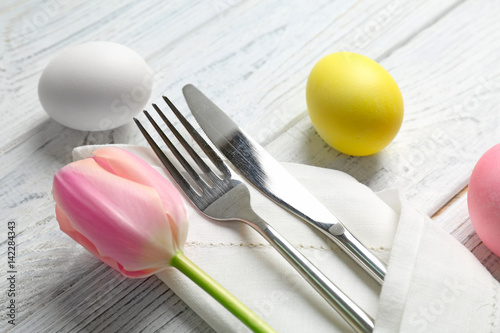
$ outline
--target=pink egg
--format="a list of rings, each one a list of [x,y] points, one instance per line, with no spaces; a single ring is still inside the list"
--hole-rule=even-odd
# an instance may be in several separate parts
[[[486,152],[478,161],[472,173],[469,184],[468,193],[468,207],[471,221],[476,232],[485,245],[494,253],[500,257],[500,144],[497,144]]]

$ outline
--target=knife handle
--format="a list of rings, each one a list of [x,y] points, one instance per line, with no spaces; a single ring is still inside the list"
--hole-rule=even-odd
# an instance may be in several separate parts
[[[385,264],[380,260],[359,241],[346,229],[344,227],[344,232],[339,235],[334,235],[325,231],[326,235],[336,243],[353,259],[358,262],[363,269],[379,283],[382,285],[387,271]]]
[[[374,320],[349,298],[316,267],[273,228],[258,216],[254,213],[252,217],[243,220],[262,235],[316,290],[343,318],[356,332],[364,332],[362,333],[372,332],[374,328]]]

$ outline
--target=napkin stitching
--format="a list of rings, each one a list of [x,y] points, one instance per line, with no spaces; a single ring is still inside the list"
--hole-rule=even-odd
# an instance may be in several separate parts
[[[251,248],[258,247],[271,247],[270,243],[255,243],[249,242],[245,243],[241,242],[237,243],[231,242],[221,242],[217,243],[211,242],[189,241],[184,244],[188,246],[203,248],[210,248],[222,246],[225,247],[247,247]],[[301,243],[297,244],[292,244],[296,247],[304,249],[329,250],[335,252],[342,252],[341,250],[335,247],[329,247],[321,245],[320,246],[312,245],[308,245]],[[381,246],[376,248],[372,247],[368,248],[372,251],[382,253],[391,251],[391,248]]]

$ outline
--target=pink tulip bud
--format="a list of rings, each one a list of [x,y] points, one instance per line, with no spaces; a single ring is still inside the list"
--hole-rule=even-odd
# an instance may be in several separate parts
[[[129,277],[146,277],[168,267],[176,252],[182,250],[187,235],[188,225],[186,212],[183,200],[176,188],[148,164],[130,152],[116,147],[105,147],[94,151],[94,156],[68,164],[56,173],[53,184],[53,194],[56,205],[56,217],[62,230],[102,261]]]

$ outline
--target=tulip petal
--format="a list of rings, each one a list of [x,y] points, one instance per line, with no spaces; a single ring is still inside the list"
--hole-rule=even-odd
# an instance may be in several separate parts
[[[81,234],[74,229],[73,228],[69,220],[62,210],[56,204],[56,218],[59,224],[61,230],[82,246],[91,253],[102,261],[117,270],[120,270],[118,266],[117,262],[108,257],[101,256],[98,251],[94,244]]]
[[[92,239],[92,243],[98,251],[98,258],[108,257],[114,258],[125,271],[152,270],[168,267],[170,259],[177,249],[175,237],[171,232],[168,216],[164,212],[163,205],[157,191],[153,188],[139,184],[110,173],[101,167],[92,159],[85,159],[68,165],[59,171],[54,178],[54,197],[58,205],[58,209],[64,212],[63,225],[69,222],[74,230],[88,239]]]
[[[141,184],[155,188],[158,192],[167,214],[171,216],[177,227],[177,235],[176,240],[178,248],[182,248],[187,236],[188,225],[185,207],[181,196],[177,189],[164,177],[143,160],[131,153],[123,149],[115,147],[103,147],[93,152],[95,161],[103,168],[121,177],[132,181]]]

